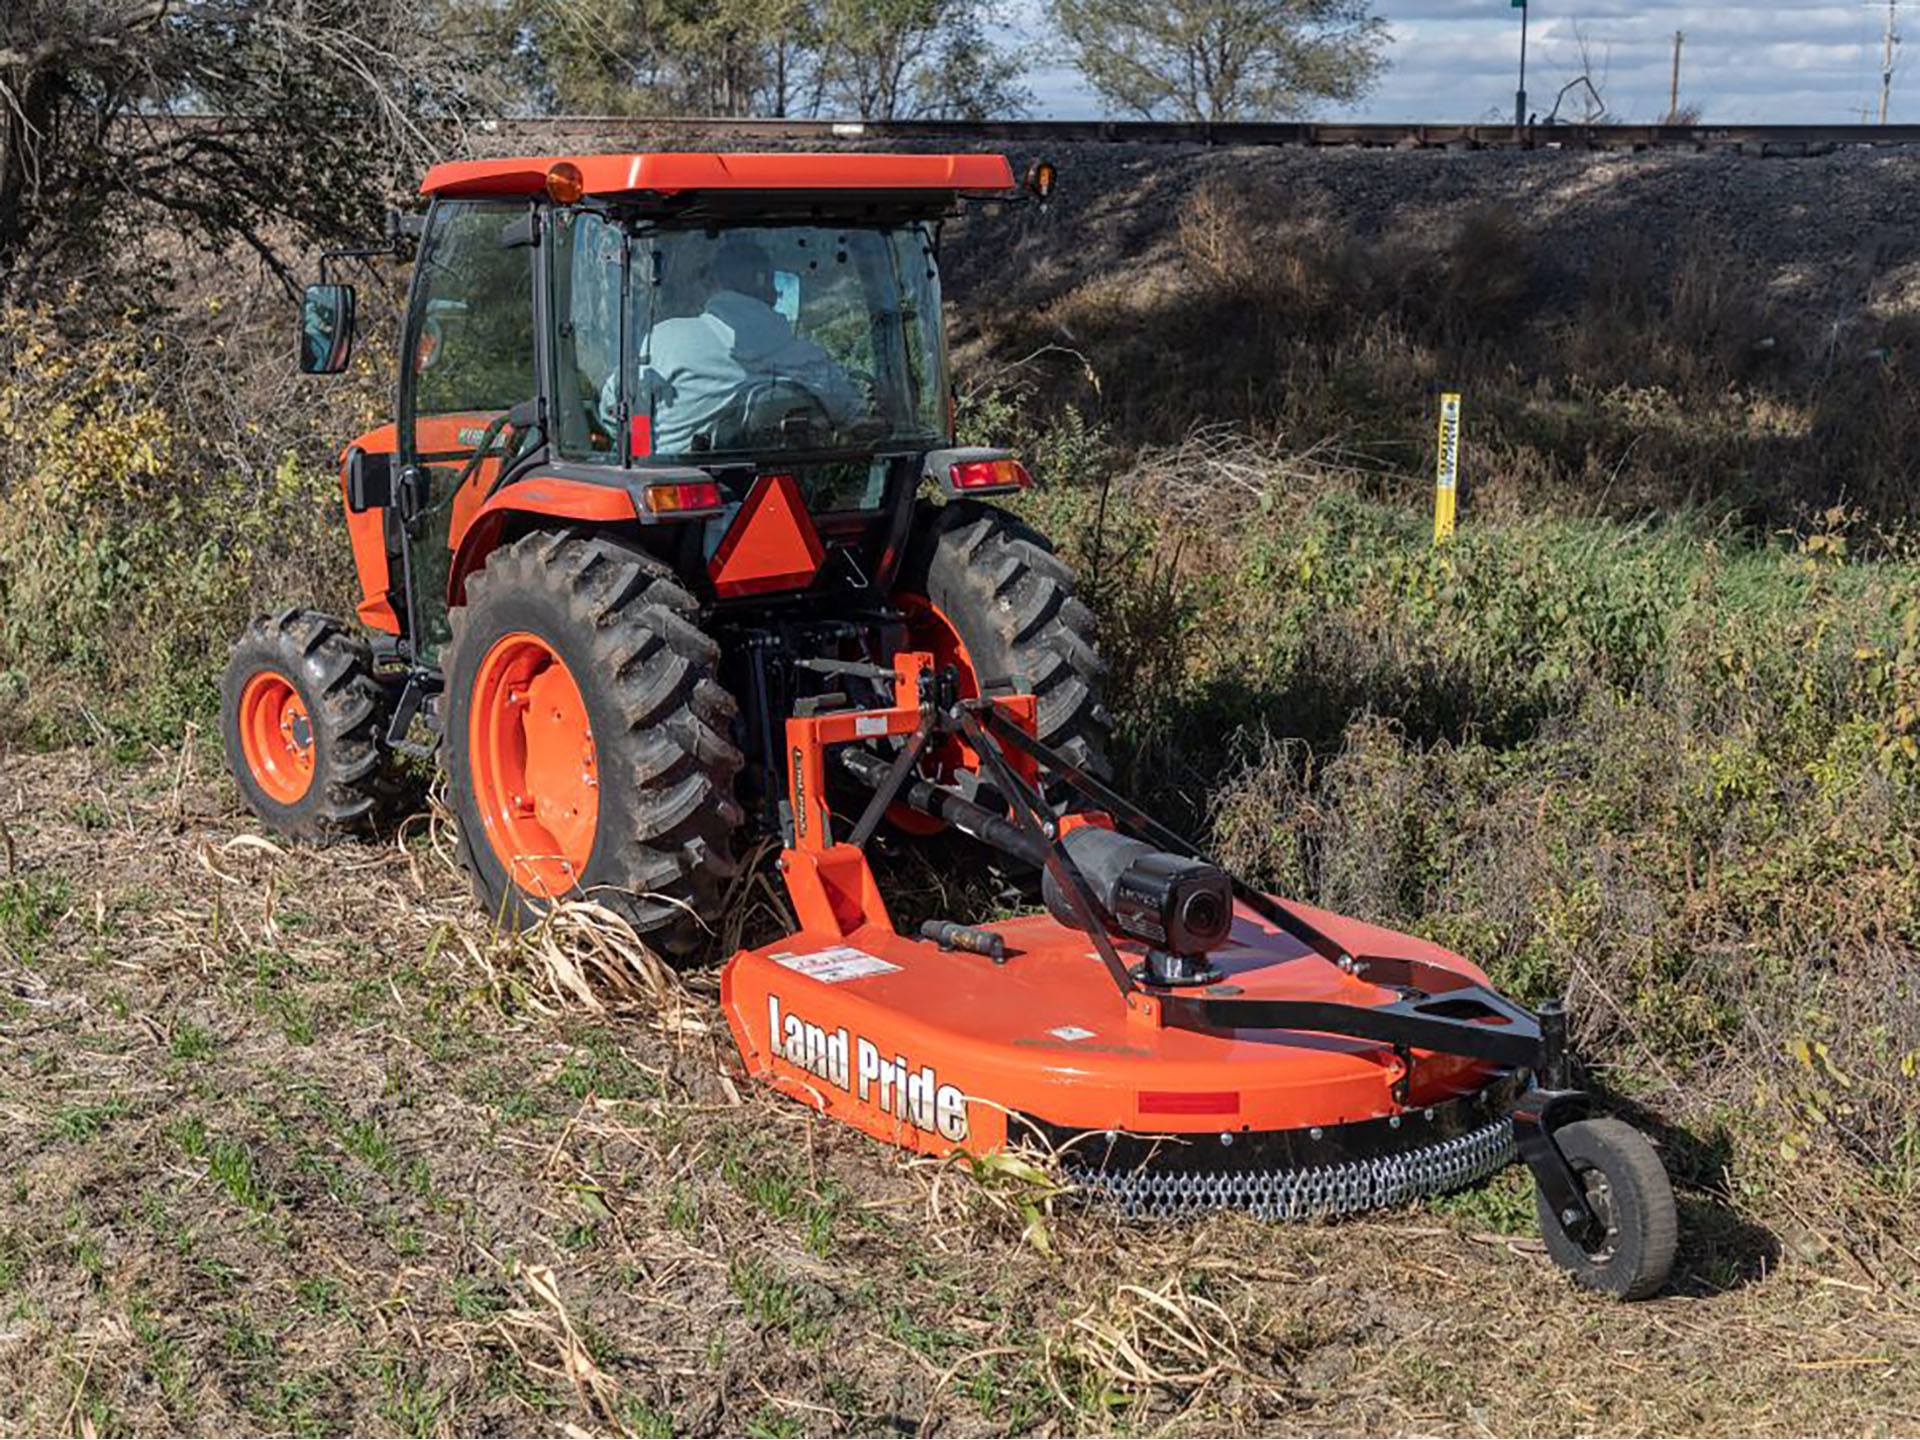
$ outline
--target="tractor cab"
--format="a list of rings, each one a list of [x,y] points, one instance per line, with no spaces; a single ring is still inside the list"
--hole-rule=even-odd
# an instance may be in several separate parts
[[[429,197],[403,329],[395,421],[348,446],[345,486],[368,625],[395,633],[411,662],[434,664],[468,574],[537,515],[631,524],[640,543],[682,569],[706,599],[819,594],[883,584],[923,477],[951,484],[955,464],[974,494],[1015,488],[1025,477],[1008,455],[956,453],[937,257],[938,226],[965,198],[1020,196],[1007,161],[995,155],[650,155],[471,161],[436,166],[421,187]],[[342,369],[351,356],[352,292],[325,284],[310,289],[302,333],[303,369]]]
[[[1040,162],[1021,185],[997,155],[620,154],[445,163],[425,175],[426,214],[389,225],[388,246],[325,255],[299,328],[302,369],[325,375],[353,364],[354,294],[327,274],[340,261],[418,247],[400,337],[394,420],[352,440],[343,452],[343,494],[375,673],[395,689],[383,744],[422,757],[441,748],[475,690],[457,639],[479,607],[473,587],[499,587],[516,554],[541,537],[592,535],[597,552],[672,578],[674,599],[715,643],[714,677],[740,711],[721,728],[745,759],[735,791],[762,831],[780,831],[787,759],[779,729],[792,714],[881,692],[893,656],[909,647],[955,669],[967,694],[995,685],[1051,685],[1061,698],[1043,708],[1047,731],[1081,735],[1087,756],[1097,755],[1106,723],[1085,607],[1065,608],[1066,570],[1012,516],[980,503],[1029,483],[1011,451],[956,447],[937,255],[940,223],[970,198],[1047,199],[1054,170]],[[928,755],[935,774],[951,775],[967,754],[956,742]],[[1005,591],[973,593],[976,566],[997,560]],[[508,853],[557,844],[546,826]],[[507,710],[532,690],[503,682]],[[532,787],[524,778],[505,785],[506,804]]]

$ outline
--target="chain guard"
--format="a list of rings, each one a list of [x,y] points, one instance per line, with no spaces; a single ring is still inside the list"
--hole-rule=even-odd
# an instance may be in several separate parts
[[[1081,1190],[1114,1203],[1128,1216],[1173,1219],[1232,1209],[1245,1210],[1260,1220],[1295,1221],[1351,1215],[1386,1208],[1472,1186],[1508,1166],[1517,1158],[1512,1122],[1503,1116],[1464,1134],[1400,1152],[1307,1169],[1157,1171],[1149,1164],[1126,1170],[1066,1163],[1065,1175]]]

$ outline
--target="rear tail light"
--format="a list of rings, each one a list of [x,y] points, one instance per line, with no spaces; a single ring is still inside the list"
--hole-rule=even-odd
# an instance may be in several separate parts
[[[680,514],[721,509],[723,501],[718,485],[712,481],[696,481],[653,484],[646,487],[644,497],[646,508],[653,514]]]
[[[954,463],[949,470],[950,480],[954,490],[972,492],[1002,491],[1025,488],[1031,484],[1030,474],[1019,460],[1007,458]]]

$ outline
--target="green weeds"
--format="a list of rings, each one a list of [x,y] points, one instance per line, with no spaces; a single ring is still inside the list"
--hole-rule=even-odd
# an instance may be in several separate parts
[[[796,1344],[812,1347],[823,1343],[829,1332],[828,1311],[800,1282],[776,1274],[762,1262],[750,1257],[739,1257],[729,1264],[728,1287],[757,1322],[785,1332]]]
[[[27,874],[0,880],[0,944],[13,951],[26,963],[31,963],[37,947],[51,936],[54,922],[68,909],[70,892],[67,881],[57,874]]]
[[[99,1104],[65,1106],[55,1113],[53,1125],[54,1133],[61,1139],[76,1142],[90,1141],[104,1132],[113,1121],[129,1113],[130,1107],[125,1101],[115,1098]]]
[[[205,1165],[209,1178],[243,1208],[263,1215],[275,1205],[276,1197],[260,1171],[253,1150],[245,1141],[211,1134],[198,1117],[189,1117],[176,1128],[176,1141],[183,1153]]]
[[[187,1062],[203,1059],[211,1055],[216,1048],[216,1042],[209,1030],[190,1021],[182,1021],[176,1024],[169,1046],[169,1052],[174,1059]]]

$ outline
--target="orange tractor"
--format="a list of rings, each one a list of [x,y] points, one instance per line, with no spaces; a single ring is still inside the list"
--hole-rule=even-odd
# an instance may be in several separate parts
[[[1267,896],[1228,874],[1110,789],[1101,659],[1072,575],[1043,538],[990,501],[1029,483],[1013,453],[956,445],[937,262],[940,221],[970,199],[1045,199],[1052,167],[1035,166],[1021,185],[997,155],[634,154],[448,163],[428,173],[425,219],[391,221],[386,247],[329,254],[303,308],[302,369],[337,373],[353,353],[354,290],[327,280],[328,263],[419,245],[401,341],[396,419],[346,447],[342,482],[365,631],[302,609],[255,621],[236,646],[224,683],[224,735],[240,789],[265,824],[292,838],[323,840],[369,828],[400,796],[396,757],[439,753],[476,897],[506,923],[529,923],[568,898],[597,900],[670,955],[697,951],[750,837],[776,836],[797,932],[730,958],[722,1003],[750,1074],[888,1143],[931,1154],[1045,1146],[1070,1176],[1134,1214],[1169,1215],[1233,1205],[1278,1219],[1354,1212],[1468,1185],[1522,1156],[1534,1173],[1549,1252],[1590,1287],[1640,1297],[1663,1284],[1675,1254],[1675,1200],[1656,1152],[1621,1121],[1587,1118],[1558,1005],[1532,1013],[1495,992],[1479,968],[1428,943]],[[909,837],[955,830],[1039,878],[1045,913],[979,927],[937,918],[900,934],[866,856],[881,829]]]

